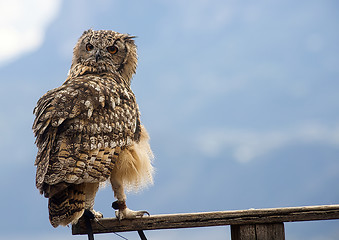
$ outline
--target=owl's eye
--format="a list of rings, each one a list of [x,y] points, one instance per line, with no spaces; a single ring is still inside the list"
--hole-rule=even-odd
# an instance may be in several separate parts
[[[107,51],[112,54],[113,54],[117,53],[118,49],[117,47],[113,46],[109,46],[108,48],[107,46]]]
[[[86,45],[86,49],[87,51],[91,51],[94,47],[92,44],[88,43]]]

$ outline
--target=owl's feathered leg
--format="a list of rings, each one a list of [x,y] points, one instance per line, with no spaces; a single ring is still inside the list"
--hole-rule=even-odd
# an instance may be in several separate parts
[[[117,199],[118,200],[112,203],[112,207],[116,210],[115,212],[116,216],[119,220],[131,218],[141,217],[145,215],[145,214],[150,215],[147,211],[134,211],[127,208],[126,203],[126,194],[125,196],[123,185],[122,183],[123,182],[111,175],[111,179],[110,179],[114,193],[114,195]]]
[[[103,217],[102,213],[98,212],[93,209],[95,197],[99,187],[99,183],[86,183],[85,188],[85,209],[89,211],[93,214],[95,218],[101,218]]]

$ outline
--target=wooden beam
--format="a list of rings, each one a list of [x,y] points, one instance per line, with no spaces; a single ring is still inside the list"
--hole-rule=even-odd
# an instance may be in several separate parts
[[[120,232],[129,231],[148,230],[161,229],[185,228],[230,225],[240,225],[276,223],[300,221],[339,219],[339,205],[325,205],[321,206],[293,207],[283,208],[255,209],[232,211],[208,212],[194,213],[157,215],[146,216],[141,218],[131,219],[126,219],[119,221],[115,218],[107,218],[101,219],[97,222],[92,220],[93,233],[98,233]],[[86,226],[84,220],[79,220],[78,224],[72,226],[72,235],[87,234]]]
[[[231,225],[231,239],[234,240],[251,240],[255,239],[266,240],[285,240],[284,223],[269,223],[267,224],[260,224],[238,225]]]

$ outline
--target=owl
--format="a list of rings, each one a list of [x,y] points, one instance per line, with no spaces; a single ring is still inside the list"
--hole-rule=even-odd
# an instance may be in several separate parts
[[[94,200],[100,184],[109,181],[117,200],[113,202],[112,206],[118,219],[142,217],[147,211],[134,211],[127,208],[125,190],[137,190],[151,183],[153,171],[152,162],[153,155],[149,143],[149,137],[145,128],[140,121],[140,114],[135,96],[131,89],[131,80],[136,71],[137,63],[137,56],[136,47],[133,36],[108,30],[95,31],[91,29],[84,32],[74,48],[71,67],[66,81],[59,87],[49,91],[39,99],[34,110],[35,118],[32,128],[36,138],[36,143],[38,150],[35,162],[36,168],[36,186],[39,190],[48,200],[49,219],[52,226],[74,224],[87,210],[97,218],[101,218],[102,214],[93,209]]]

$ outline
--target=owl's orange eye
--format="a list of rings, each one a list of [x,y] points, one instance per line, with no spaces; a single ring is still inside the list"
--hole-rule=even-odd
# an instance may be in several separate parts
[[[113,54],[117,53],[118,49],[117,47],[113,46],[109,46],[108,48],[107,46],[107,51],[112,54]]]
[[[86,49],[87,51],[91,51],[94,47],[92,44],[88,43],[86,45]]]

